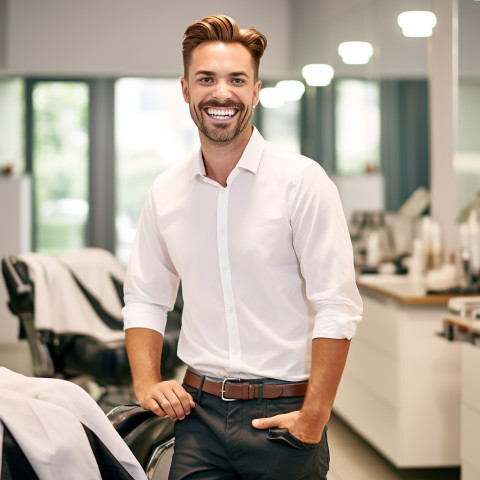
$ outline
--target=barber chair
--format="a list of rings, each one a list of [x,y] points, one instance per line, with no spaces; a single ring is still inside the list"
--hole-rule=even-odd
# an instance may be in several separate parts
[[[98,478],[124,480],[167,480],[173,455],[174,435],[174,423],[167,417],[161,418],[135,404],[116,407],[107,415],[98,407],[92,397],[68,380],[47,378],[30,378],[0,366],[0,476],[2,480],[12,479],[35,480],[42,478]]]
[[[84,378],[100,387],[101,395],[96,400],[108,412],[113,405],[132,402],[131,377],[125,344],[121,311],[123,304],[123,288],[124,268],[113,255],[103,249],[87,248],[78,252],[58,255],[46,255],[34,253],[16,256],[10,255],[2,258],[2,270],[9,297],[8,307],[20,320],[19,337],[27,339],[32,359],[34,375],[40,377],[57,377],[75,381]],[[173,378],[176,369],[181,363],[176,354],[183,304],[180,291],[175,306],[169,315],[162,354],[162,374],[164,379]],[[107,397],[111,385],[130,390],[130,397],[124,397],[114,403],[101,404]]]
[[[136,404],[117,406],[107,415],[112,424],[131,450],[146,473],[149,480],[167,480],[173,454],[174,440],[174,423],[167,417],[160,418]]]

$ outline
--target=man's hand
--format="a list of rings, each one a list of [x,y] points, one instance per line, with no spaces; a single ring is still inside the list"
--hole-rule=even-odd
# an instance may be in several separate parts
[[[183,420],[185,416],[190,414],[191,409],[196,406],[191,395],[175,380],[170,380],[153,383],[137,392],[137,396],[140,404],[144,409],[151,411],[160,417],[168,416],[172,421]]]
[[[157,331],[144,328],[132,328],[126,330],[126,343],[134,386],[135,393],[140,404],[144,409],[149,410],[161,417],[168,416],[172,421],[184,419],[195,405],[192,397],[176,380],[162,381],[160,370],[163,336]]]
[[[338,386],[344,367],[348,352],[350,341],[346,339],[314,338],[312,344],[312,367],[306,395],[301,410],[266,418],[256,419],[251,422],[255,428],[264,429],[279,427],[288,429],[291,435],[305,443],[316,443],[320,442],[323,430],[330,416],[333,403]]]
[[[314,444],[320,442],[322,434],[325,424],[320,422],[307,422],[301,411],[294,411],[286,414],[280,414],[272,417],[256,419],[252,421],[252,426],[258,429],[281,428],[286,428],[295,437],[304,443]]]

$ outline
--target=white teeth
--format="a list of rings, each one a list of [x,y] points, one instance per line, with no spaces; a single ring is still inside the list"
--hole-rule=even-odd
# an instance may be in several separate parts
[[[235,114],[235,110],[233,109],[220,109],[208,108],[207,112],[209,116],[210,116],[217,119],[226,119],[231,117]]]

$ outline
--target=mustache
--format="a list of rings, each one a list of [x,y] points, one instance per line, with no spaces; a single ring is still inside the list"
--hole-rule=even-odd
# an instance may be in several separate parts
[[[239,110],[243,110],[245,108],[242,104],[238,104],[231,100],[228,100],[224,102],[214,101],[216,100],[211,100],[207,102],[202,102],[198,105],[200,109],[209,108],[235,108]]]

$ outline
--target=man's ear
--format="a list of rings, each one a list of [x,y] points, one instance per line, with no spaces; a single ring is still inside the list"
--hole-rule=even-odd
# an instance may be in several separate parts
[[[257,105],[259,101],[259,93],[261,88],[262,82],[259,80],[258,79],[254,87],[253,100],[253,105]]]
[[[184,101],[187,103],[189,103],[188,83],[184,77],[180,77],[181,84],[183,97],[184,97]]]

